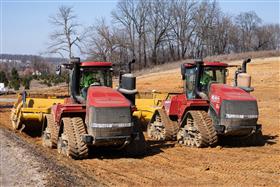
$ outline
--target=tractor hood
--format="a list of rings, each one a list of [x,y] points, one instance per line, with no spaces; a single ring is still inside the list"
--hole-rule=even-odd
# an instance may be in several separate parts
[[[251,102],[256,103],[256,99],[251,95],[242,89],[237,87],[233,87],[228,85],[222,84],[211,84],[209,95],[210,104],[218,114],[219,114],[221,106],[224,100],[225,101],[233,101],[232,105],[233,104],[236,103],[236,104],[241,102],[245,103],[246,102]]]
[[[130,107],[130,102],[119,92],[109,87],[101,86],[91,86],[88,90],[87,99],[87,103],[89,106],[100,107]]]
[[[256,100],[254,97],[242,89],[237,87],[233,87],[228,85],[222,84],[212,84],[210,90],[210,99],[211,101],[211,96],[214,95],[218,96],[223,100],[240,100],[238,101],[244,100],[248,100],[253,101],[251,100]]]

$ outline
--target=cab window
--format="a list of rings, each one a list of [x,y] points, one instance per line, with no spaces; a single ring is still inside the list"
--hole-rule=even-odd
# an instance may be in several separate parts
[[[186,92],[188,100],[189,99],[194,99],[195,97],[195,82],[196,72],[196,68],[189,68],[185,70],[185,85],[184,83],[185,88],[185,92]]]

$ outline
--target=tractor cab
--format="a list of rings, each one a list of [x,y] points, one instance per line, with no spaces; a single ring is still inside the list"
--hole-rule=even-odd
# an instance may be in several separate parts
[[[85,103],[85,102],[87,98],[87,93],[90,86],[99,86],[112,87],[112,63],[110,62],[80,62],[80,58],[72,58],[70,63],[68,64],[64,64],[64,66],[68,69],[70,69],[70,87],[71,95],[75,103]]]
[[[186,94],[188,99],[195,99],[199,96],[204,97],[208,94],[210,86],[213,83],[219,83],[224,84],[226,83],[226,79],[227,69],[228,65],[224,63],[218,62],[207,62],[197,61],[194,63],[188,63],[182,64],[181,68],[181,72],[182,78],[184,81],[184,90]]]
[[[80,66],[80,78],[79,82],[80,86],[80,92],[83,98],[86,98],[88,89],[91,86],[99,86],[112,87],[112,64],[109,62],[82,62]]]

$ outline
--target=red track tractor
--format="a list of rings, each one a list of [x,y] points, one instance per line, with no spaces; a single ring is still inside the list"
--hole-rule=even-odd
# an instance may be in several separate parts
[[[129,154],[136,155],[144,154],[146,146],[144,137],[142,132],[133,121],[132,114],[133,111],[131,101],[124,96],[120,91],[112,89],[112,63],[108,62],[80,62],[80,58],[73,58],[70,63],[64,65],[70,72],[70,87],[71,97],[65,99],[64,103],[54,105],[50,115],[46,115],[46,117],[42,139],[45,146],[52,148],[57,148],[58,152],[76,159],[87,158],[88,152],[90,146],[108,146],[119,149],[125,149]],[[128,96],[135,94],[135,91],[126,89],[125,84],[135,81],[135,77],[129,76],[125,80],[121,89]],[[89,79],[90,76],[90,86],[84,87],[82,80]]]
[[[172,140],[176,139],[181,144],[192,147],[204,147],[216,145],[218,141],[218,137],[226,136],[246,140],[247,144],[256,144],[261,138],[261,125],[257,125],[258,115],[258,108],[256,99],[248,93],[254,90],[250,87],[251,77],[246,72],[246,64],[250,62],[250,59],[243,61],[242,66],[235,73],[234,86],[225,85],[229,64],[218,62],[204,62],[200,60],[193,63],[186,63],[181,65],[181,74],[184,81],[184,93],[179,95],[174,96],[169,100],[164,101],[162,109],[156,110],[147,128],[148,134],[151,138],[159,140]]]

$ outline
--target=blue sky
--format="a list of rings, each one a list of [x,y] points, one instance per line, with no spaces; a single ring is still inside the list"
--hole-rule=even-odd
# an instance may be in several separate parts
[[[104,17],[109,21],[110,19],[111,11],[116,7],[117,1],[100,0],[62,1],[48,0],[42,1],[36,0],[1,0],[1,27],[0,40],[1,46],[0,53],[23,54],[33,54],[37,55],[46,51],[49,35],[52,30],[53,29],[48,20],[50,15],[54,15],[57,11],[59,6],[64,5],[69,6],[73,6],[75,12],[79,19],[78,22],[85,26],[88,26],[93,24],[96,18]],[[254,10],[263,21],[263,23],[279,23],[279,1],[273,0],[254,1],[244,0],[246,1],[238,0],[226,0],[220,1],[218,0],[219,5],[224,12],[231,15],[236,15],[242,12]]]

